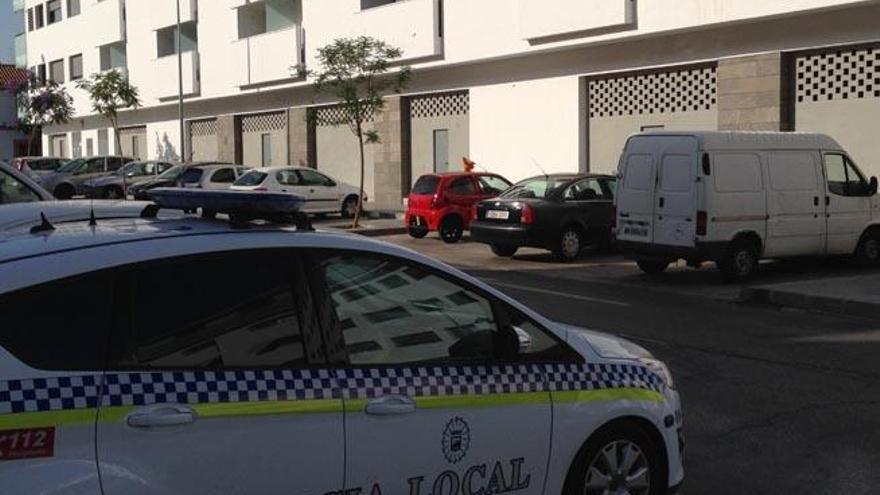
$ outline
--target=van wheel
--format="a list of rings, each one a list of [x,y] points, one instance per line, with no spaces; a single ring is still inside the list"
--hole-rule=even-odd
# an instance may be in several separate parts
[[[860,240],[855,252],[855,258],[859,265],[868,267],[877,266],[880,262],[880,230],[873,229],[865,232]]]
[[[756,273],[758,269],[758,252],[753,242],[741,239],[735,241],[728,247],[727,251],[719,265],[724,278],[726,282],[741,283],[746,282],[752,278]]]
[[[669,266],[670,262],[666,261],[648,260],[637,260],[637,264],[641,271],[649,275],[656,275],[661,273],[665,271]]]
[[[563,492],[566,495],[595,495],[623,493],[637,495],[660,495],[666,492],[667,476],[664,472],[664,461],[659,448],[642,428],[635,424],[623,422],[606,426],[588,440],[577,456],[567,478]]]
[[[450,215],[445,218],[441,224],[440,231],[440,237],[445,243],[452,244],[459,242],[461,240],[463,233],[463,226],[462,221],[458,216]]]
[[[553,250],[553,254],[556,259],[560,261],[567,262],[575,260],[579,256],[583,246],[583,237],[579,229],[575,227],[566,227],[560,236],[557,247]]]
[[[513,257],[518,250],[518,246],[505,245],[491,244],[490,247],[494,254],[500,257]]]
[[[408,234],[413,238],[417,239],[421,239],[425,237],[429,232],[427,228],[421,227],[408,227]]]

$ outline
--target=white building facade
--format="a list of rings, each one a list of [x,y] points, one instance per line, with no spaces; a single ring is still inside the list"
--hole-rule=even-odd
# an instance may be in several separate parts
[[[404,94],[388,96],[385,111],[373,116],[370,126],[379,132],[381,143],[369,146],[367,157],[367,191],[380,204],[399,205],[414,180],[424,172],[461,169],[462,156],[516,181],[544,170],[612,172],[627,135],[644,130],[789,130],[826,132],[842,143],[867,173],[880,175],[880,0],[180,0],[182,46],[176,47],[176,0],[26,0],[27,62],[38,74],[65,82],[74,98],[78,117],[67,125],[43,130],[45,154],[73,156],[114,153],[150,158],[232,161],[253,167],[286,164],[314,166],[348,183],[357,184],[358,160],[356,141],[348,129],[330,125],[334,102],[316,99],[308,80],[299,79],[293,65],[316,69],[316,50],[337,38],[369,35],[401,48],[414,76]],[[121,115],[120,151],[107,123],[92,115],[87,97],[71,83],[78,78],[112,68],[122,69],[139,89],[144,107]],[[178,49],[182,52],[185,111],[183,150],[178,121]]]

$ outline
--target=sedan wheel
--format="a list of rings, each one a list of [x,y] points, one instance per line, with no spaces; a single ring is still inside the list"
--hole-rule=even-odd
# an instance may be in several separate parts
[[[452,215],[443,220],[440,229],[440,236],[443,241],[450,244],[459,242],[461,240],[463,233],[463,227],[461,219],[459,217]]]
[[[647,458],[639,446],[630,440],[618,440],[605,445],[590,462],[587,469],[584,491],[584,495],[649,495],[651,486],[651,469]]]
[[[560,237],[559,246],[554,252],[554,255],[562,261],[571,261],[577,258],[579,255],[583,246],[581,233],[577,230],[569,228],[564,231]]]
[[[343,218],[352,218],[356,215],[358,203],[358,199],[357,196],[350,196],[345,199],[341,210],[341,214]]]

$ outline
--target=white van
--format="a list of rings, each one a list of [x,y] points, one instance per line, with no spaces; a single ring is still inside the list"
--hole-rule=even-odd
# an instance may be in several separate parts
[[[819,134],[767,132],[680,132],[636,134],[628,139],[619,166],[616,200],[617,240],[624,255],[637,261],[640,268],[650,274],[662,272],[673,260],[684,259],[693,267],[705,261],[714,261],[728,281],[744,281],[754,275],[760,258],[854,254],[864,264],[876,264],[880,259],[880,203],[877,198],[877,178],[867,180],[839,144],[832,138]]]

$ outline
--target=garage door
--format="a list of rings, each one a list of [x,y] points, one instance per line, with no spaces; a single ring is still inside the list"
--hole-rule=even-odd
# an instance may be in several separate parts
[[[410,101],[411,135],[411,180],[412,184],[422,174],[433,172],[458,171],[462,169],[462,158],[469,156],[469,95],[466,91],[413,97]]]
[[[240,117],[242,137],[242,155],[243,165],[250,167],[263,167],[288,165],[288,120],[286,111],[249,115]]]
[[[146,141],[146,126],[139,127],[119,128],[119,136],[121,148],[121,155],[128,157],[132,157],[144,160],[147,156]]]
[[[716,130],[718,125],[716,65],[707,65],[665,69],[660,71],[588,78],[588,114],[590,170],[596,172],[615,172],[621,151],[628,136],[638,132],[656,130]]]
[[[213,161],[218,159],[217,120],[212,118],[192,121],[189,122],[189,131],[190,153],[193,161]]]
[[[845,147],[862,170],[868,175],[880,175],[880,90],[880,45],[836,49],[832,51],[816,52],[795,56],[795,127],[798,131],[827,133]]]
[[[339,107],[332,106],[318,108],[315,112],[316,138],[316,159],[317,169],[329,175],[339,182],[358,187],[360,174],[360,164],[358,140],[347,125],[337,123],[344,120],[344,110]],[[368,198],[375,198],[373,154],[375,145],[366,144],[365,149],[365,163],[364,186],[365,192]],[[365,131],[373,128],[371,115],[367,120]]]
[[[67,143],[67,138],[66,134],[60,134],[56,135],[50,136],[49,144],[50,150],[50,155],[56,157],[69,158]]]

